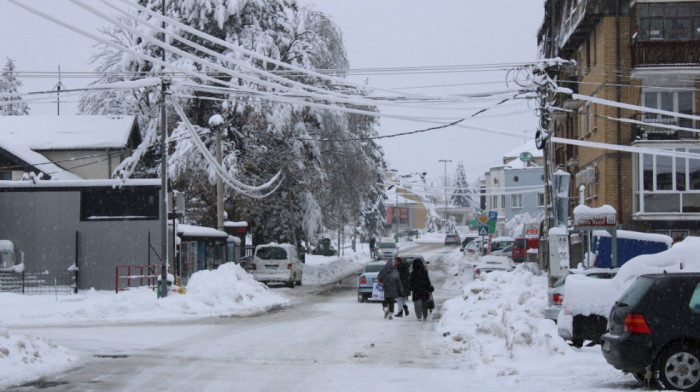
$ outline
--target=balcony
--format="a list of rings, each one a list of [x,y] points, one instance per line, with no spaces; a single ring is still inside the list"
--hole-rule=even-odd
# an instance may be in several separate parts
[[[632,67],[665,66],[700,66],[700,40],[685,40],[683,41],[660,40],[656,41],[637,41],[632,44]]]
[[[633,139],[640,140],[685,140],[689,139],[698,140],[698,133],[688,131],[676,130],[660,127],[654,125],[667,125],[682,126],[688,128],[696,128],[687,124],[680,124],[678,118],[665,116],[649,118],[638,112],[631,118],[638,121],[643,121],[647,124],[632,124],[632,131]]]

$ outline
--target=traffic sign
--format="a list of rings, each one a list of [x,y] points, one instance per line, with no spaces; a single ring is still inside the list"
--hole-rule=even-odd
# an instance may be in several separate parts
[[[488,222],[489,218],[486,214],[481,214],[478,219],[479,222],[483,225],[484,225]]]
[[[479,225],[478,228],[478,235],[481,236],[488,236],[489,232],[489,229],[487,225]]]
[[[498,211],[489,211],[488,216],[488,220],[495,221],[497,220]]]

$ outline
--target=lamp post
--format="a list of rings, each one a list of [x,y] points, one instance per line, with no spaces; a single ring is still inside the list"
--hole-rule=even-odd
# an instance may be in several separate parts
[[[445,187],[444,189],[445,205],[445,214],[444,212],[445,220],[445,224],[447,221],[447,209],[448,205],[447,196],[447,180],[446,169],[446,165],[448,162],[452,162],[452,160],[448,160],[442,159],[438,161],[444,163]]]

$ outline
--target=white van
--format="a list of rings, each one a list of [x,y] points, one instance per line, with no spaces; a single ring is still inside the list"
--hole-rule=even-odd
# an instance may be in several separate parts
[[[302,263],[299,258],[295,247],[290,244],[280,244],[273,243],[269,244],[261,245],[256,246],[252,264],[252,271],[253,275],[256,280],[264,283],[275,282],[286,283],[288,287],[293,287],[297,284],[301,285],[302,279]]]

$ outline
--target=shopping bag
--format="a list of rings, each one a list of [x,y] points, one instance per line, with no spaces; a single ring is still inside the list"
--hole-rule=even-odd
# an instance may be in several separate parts
[[[384,300],[384,288],[383,284],[374,282],[372,292],[372,299],[375,300]]]
[[[426,302],[426,307],[427,309],[432,311],[435,307],[435,304],[432,293],[430,293],[429,297]]]

